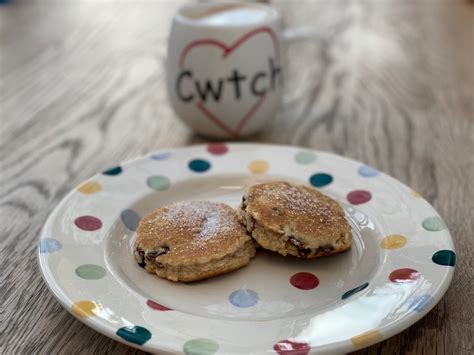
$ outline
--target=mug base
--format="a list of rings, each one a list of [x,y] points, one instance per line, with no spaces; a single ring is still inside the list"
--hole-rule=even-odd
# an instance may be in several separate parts
[[[255,127],[249,130],[244,130],[240,133],[234,135],[224,131],[220,132],[216,130],[211,130],[203,129],[203,127],[196,127],[185,122],[186,126],[190,128],[194,135],[201,138],[218,141],[226,141],[230,142],[232,141],[249,140],[249,139],[257,136],[263,132],[265,127]]]

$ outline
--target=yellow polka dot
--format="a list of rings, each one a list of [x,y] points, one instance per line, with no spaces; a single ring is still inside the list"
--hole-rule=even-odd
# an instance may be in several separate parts
[[[381,247],[385,249],[397,249],[401,248],[405,246],[407,242],[407,238],[406,237],[402,235],[395,234],[393,235],[389,235],[384,238],[381,242]]]
[[[381,335],[378,331],[374,330],[372,330],[363,333],[359,335],[353,337],[352,336],[351,341],[356,349],[366,347],[375,343],[381,340],[382,339]]]
[[[417,192],[413,190],[412,189],[411,193],[413,197],[417,198],[421,198],[422,196]]]
[[[78,191],[85,194],[93,194],[98,192],[101,191],[101,185],[96,182],[91,181],[84,183],[77,188]]]
[[[264,173],[269,170],[269,166],[270,167],[268,162],[263,160],[255,160],[250,163],[248,167],[251,172],[255,174],[259,174]]]
[[[96,314],[102,310],[102,306],[99,304],[93,301],[87,300],[82,300],[84,301],[79,301],[74,303],[71,308],[72,312],[78,316],[82,318],[85,318],[90,317]]]

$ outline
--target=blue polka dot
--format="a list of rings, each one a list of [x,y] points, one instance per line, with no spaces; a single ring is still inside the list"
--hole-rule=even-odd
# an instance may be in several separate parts
[[[433,303],[434,299],[431,295],[427,294],[424,294],[424,295],[414,298],[409,301],[409,308],[417,312],[422,312],[426,310],[429,306],[429,305]]]
[[[139,215],[134,211],[130,209],[127,209],[121,212],[121,219],[123,223],[129,230],[134,231],[138,228],[138,226],[140,219]]]
[[[122,168],[119,166],[108,169],[102,173],[105,175],[113,176],[121,174],[122,172]]]
[[[374,177],[378,175],[379,175],[379,171],[369,166],[363,165],[359,167],[358,171],[359,175],[363,176],[364,177]]]
[[[326,173],[319,173],[312,175],[309,180],[311,184],[312,185],[316,187],[322,187],[328,185],[333,181],[333,177],[330,175]]]
[[[45,238],[40,241],[39,247],[40,249],[40,253],[50,253],[55,252],[63,248],[61,242],[55,239],[51,238]]]
[[[251,307],[257,304],[258,300],[258,295],[255,291],[248,289],[240,289],[231,293],[229,297],[229,302],[233,305],[237,307],[244,308]]]
[[[158,153],[151,155],[151,159],[156,160],[164,160],[169,158],[171,154],[170,152],[161,152],[159,153]]]
[[[191,160],[188,165],[191,170],[199,173],[204,172],[210,169],[211,165],[208,161],[200,159],[194,159],[196,160]]]
[[[130,342],[135,344],[142,345],[146,343],[151,337],[151,332],[147,329],[143,327],[139,326],[127,326],[121,328],[117,330],[116,334],[120,337]]]

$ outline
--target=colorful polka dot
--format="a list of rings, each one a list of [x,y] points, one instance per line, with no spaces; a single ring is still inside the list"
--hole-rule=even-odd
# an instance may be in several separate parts
[[[329,174],[325,173],[319,173],[312,175],[309,180],[312,186],[313,185],[315,187],[322,187],[328,185],[333,181],[333,177]]]
[[[79,317],[83,318],[87,318],[93,316],[103,310],[102,306],[94,301],[86,300],[82,300],[84,301],[79,301],[74,303],[71,307],[71,311],[76,315]]]
[[[389,276],[389,280],[392,282],[399,283],[406,283],[413,282],[420,278],[421,277],[421,273],[416,270],[409,268],[403,268],[392,271]]]
[[[144,327],[138,326],[127,326],[121,328],[117,330],[116,334],[127,341],[135,344],[142,345],[146,343],[150,339],[152,335],[150,331]]]
[[[316,275],[313,274],[308,272],[299,272],[290,277],[290,281],[289,279],[290,284],[299,289],[304,290],[310,290],[316,288],[319,284],[319,280]]]
[[[229,149],[226,144],[222,143],[211,143],[213,144],[208,144],[207,149],[208,152],[214,155],[222,155],[228,152]]]
[[[103,278],[106,274],[106,270],[102,267],[98,265],[92,264],[85,264],[78,267],[77,267],[75,271],[78,276],[84,279],[91,280],[95,280]]]
[[[233,292],[229,295],[229,302],[232,304],[237,307],[244,308],[251,307],[257,304],[258,302],[258,295],[255,291],[248,289],[240,289]]]
[[[370,192],[365,190],[355,190],[350,192],[347,196],[347,198],[348,202],[354,205],[357,205],[365,203],[371,200],[372,196]]]
[[[422,198],[421,194],[416,191],[412,190],[411,193],[412,196],[416,198]]]
[[[158,191],[167,189],[170,185],[170,181],[167,177],[163,176],[150,176],[147,180],[146,182],[149,187],[154,190]]]
[[[381,242],[381,247],[384,249],[388,249],[392,250],[395,249],[399,249],[405,246],[407,242],[407,238],[406,237],[402,235],[395,234],[393,235],[389,235],[384,238]]]
[[[456,255],[454,251],[450,250],[439,250],[433,254],[432,259],[433,262],[439,265],[448,266],[453,266],[454,268],[456,261]]]
[[[162,152],[158,153],[151,155],[151,159],[156,160],[163,160],[168,159],[171,155],[171,153],[169,152]]]
[[[162,305],[152,300],[147,300],[146,304],[152,309],[158,311],[168,311],[172,310],[172,309]]]
[[[118,175],[122,173],[122,168],[119,166],[108,169],[101,174],[112,176]]]
[[[446,229],[447,227],[443,221],[439,216],[435,216],[424,219],[422,223],[423,228],[428,231],[440,231]]]
[[[131,231],[136,231],[138,227],[140,220],[140,218],[138,214],[134,211],[130,209],[127,209],[121,212],[121,219],[126,228],[130,230]]]
[[[409,301],[409,308],[415,311],[420,313],[424,311],[433,303],[434,299],[431,295],[427,294],[414,298]]]
[[[270,166],[268,162],[264,160],[254,160],[256,161],[252,161],[248,166],[248,170],[249,169],[251,173],[256,174],[261,174],[266,172],[269,170]]]
[[[363,290],[368,287],[369,283],[365,283],[352,289],[344,293],[341,298],[344,299],[346,299],[359,292]]]
[[[96,182],[92,181],[90,181],[84,183],[77,188],[77,192],[78,191],[84,194],[93,194],[101,191],[102,189],[100,184]]]
[[[290,354],[293,355],[307,355],[311,349],[310,345],[306,343],[285,339],[286,340],[281,340],[277,343],[274,345],[273,349],[280,355]]]
[[[210,169],[211,165],[208,161],[200,159],[193,159],[195,160],[191,160],[188,165],[190,170],[195,171],[193,172],[201,173],[206,171]]]
[[[201,338],[193,339],[186,342],[183,346],[183,352],[187,355],[211,355],[215,354],[218,350],[219,346],[217,342],[211,339]]]
[[[296,154],[294,158],[297,163],[300,164],[304,165],[313,163],[316,159],[317,157],[315,153],[307,151],[303,151],[296,153]]]
[[[63,248],[62,247],[62,243],[59,241],[55,239],[51,238],[45,238],[40,241],[39,246],[40,253],[52,253],[58,251]]]
[[[87,216],[83,216],[76,218],[74,222],[77,227],[82,230],[87,231],[95,231],[101,228],[102,224],[101,220],[93,216],[91,216],[85,215]]]
[[[358,174],[363,177],[374,177],[378,175],[379,175],[379,171],[371,167],[366,165],[363,165],[358,168]]]
[[[378,342],[382,340],[382,336],[379,332],[375,330],[371,330],[358,335],[351,338],[351,341],[355,348],[363,348]]]

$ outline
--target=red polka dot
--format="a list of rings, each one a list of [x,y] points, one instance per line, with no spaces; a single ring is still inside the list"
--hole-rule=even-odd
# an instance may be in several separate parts
[[[226,144],[222,143],[212,143],[207,146],[207,148],[208,152],[214,155],[222,155],[228,152],[228,148]]]
[[[367,202],[371,200],[372,196],[370,192],[365,190],[355,190],[351,192],[347,195],[347,199],[351,204],[356,205],[362,204]]]
[[[151,300],[147,300],[146,304],[151,308],[158,311],[167,311],[172,310],[172,309],[157,303]]]
[[[307,355],[311,349],[309,345],[309,344],[301,342],[297,342],[285,339],[280,341],[273,346],[274,350],[280,355],[290,354],[295,355]]]
[[[290,283],[295,287],[299,289],[306,290],[308,290],[316,288],[319,284],[319,280],[314,274],[306,272],[301,272],[294,274],[290,279]]]
[[[420,278],[421,277],[421,273],[416,270],[409,268],[403,268],[395,270],[394,271],[390,273],[389,278],[390,281],[398,283],[403,283],[412,282]]]
[[[82,230],[87,231],[94,231],[99,229],[103,226],[101,220],[93,216],[82,216],[77,218],[76,218],[74,222],[76,226]]]

